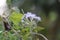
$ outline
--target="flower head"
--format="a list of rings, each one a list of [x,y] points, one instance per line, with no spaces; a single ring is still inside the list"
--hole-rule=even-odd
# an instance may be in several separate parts
[[[31,20],[34,21],[34,20],[41,21],[41,18],[37,16],[35,16],[37,15],[30,12],[26,12],[28,13],[24,14],[24,17],[23,15],[22,21],[24,21],[24,19],[27,19],[31,21]]]
[[[33,18],[37,15],[30,13],[32,12],[28,12],[25,14],[26,18],[30,17]]]

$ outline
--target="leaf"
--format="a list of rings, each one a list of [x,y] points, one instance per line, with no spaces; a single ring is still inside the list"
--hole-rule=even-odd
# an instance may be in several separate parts
[[[11,21],[16,25],[20,22],[23,15],[24,14],[16,13],[18,12],[13,12],[10,16],[9,18],[10,20]]]
[[[43,30],[45,28],[41,27],[36,27],[33,31],[37,32]]]
[[[27,34],[30,32],[30,28],[28,27],[24,28],[21,30],[22,35],[26,35]]]
[[[19,28],[21,27],[17,25],[16,24],[13,28],[17,30],[21,29]]]
[[[31,33],[27,33],[27,34],[23,36],[23,38],[24,40],[28,40],[28,38],[30,34]]]

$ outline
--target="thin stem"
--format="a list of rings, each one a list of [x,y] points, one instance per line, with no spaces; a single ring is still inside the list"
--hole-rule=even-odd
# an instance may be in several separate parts
[[[30,33],[32,33],[32,25],[30,28]],[[32,40],[32,38],[31,36],[31,40]],[[32,34],[30,35],[32,36]]]
[[[22,8],[21,10],[24,15],[24,10]]]
[[[32,32],[32,34],[36,34],[42,36],[45,40],[49,40],[42,34],[39,34],[39,33]]]
[[[33,28],[32,24],[32,21],[31,19],[31,22],[30,26],[31,24],[30,28],[30,32],[31,34],[33,29],[32,26]],[[32,34],[31,35],[31,40],[34,40],[32,38]]]
[[[15,33],[15,34],[19,39],[21,37],[18,32],[14,29],[12,29]]]

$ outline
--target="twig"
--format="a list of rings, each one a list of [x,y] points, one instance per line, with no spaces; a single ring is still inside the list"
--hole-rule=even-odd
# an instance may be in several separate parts
[[[43,35],[38,33],[32,32],[32,34],[36,34],[42,36],[45,40],[49,40]]]

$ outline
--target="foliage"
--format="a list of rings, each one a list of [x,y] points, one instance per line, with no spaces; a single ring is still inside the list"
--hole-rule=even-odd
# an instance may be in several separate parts
[[[25,24],[21,22],[23,15],[23,14],[15,12],[11,12],[13,13],[9,16],[10,25],[11,23],[12,30],[8,31],[10,32],[6,31],[2,31],[0,34],[0,39],[3,40],[18,40],[22,39],[23,40],[29,40],[31,38],[28,38],[32,36],[31,35],[30,30],[31,32],[31,26],[34,24],[32,22],[28,22],[31,24],[24,26]],[[45,28],[41,27],[34,27],[36,28],[32,27],[33,31],[33,32],[37,32],[43,30]],[[27,22],[27,21],[26,20],[26,22]],[[12,23],[13,23],[13,24],[12,25]]]

